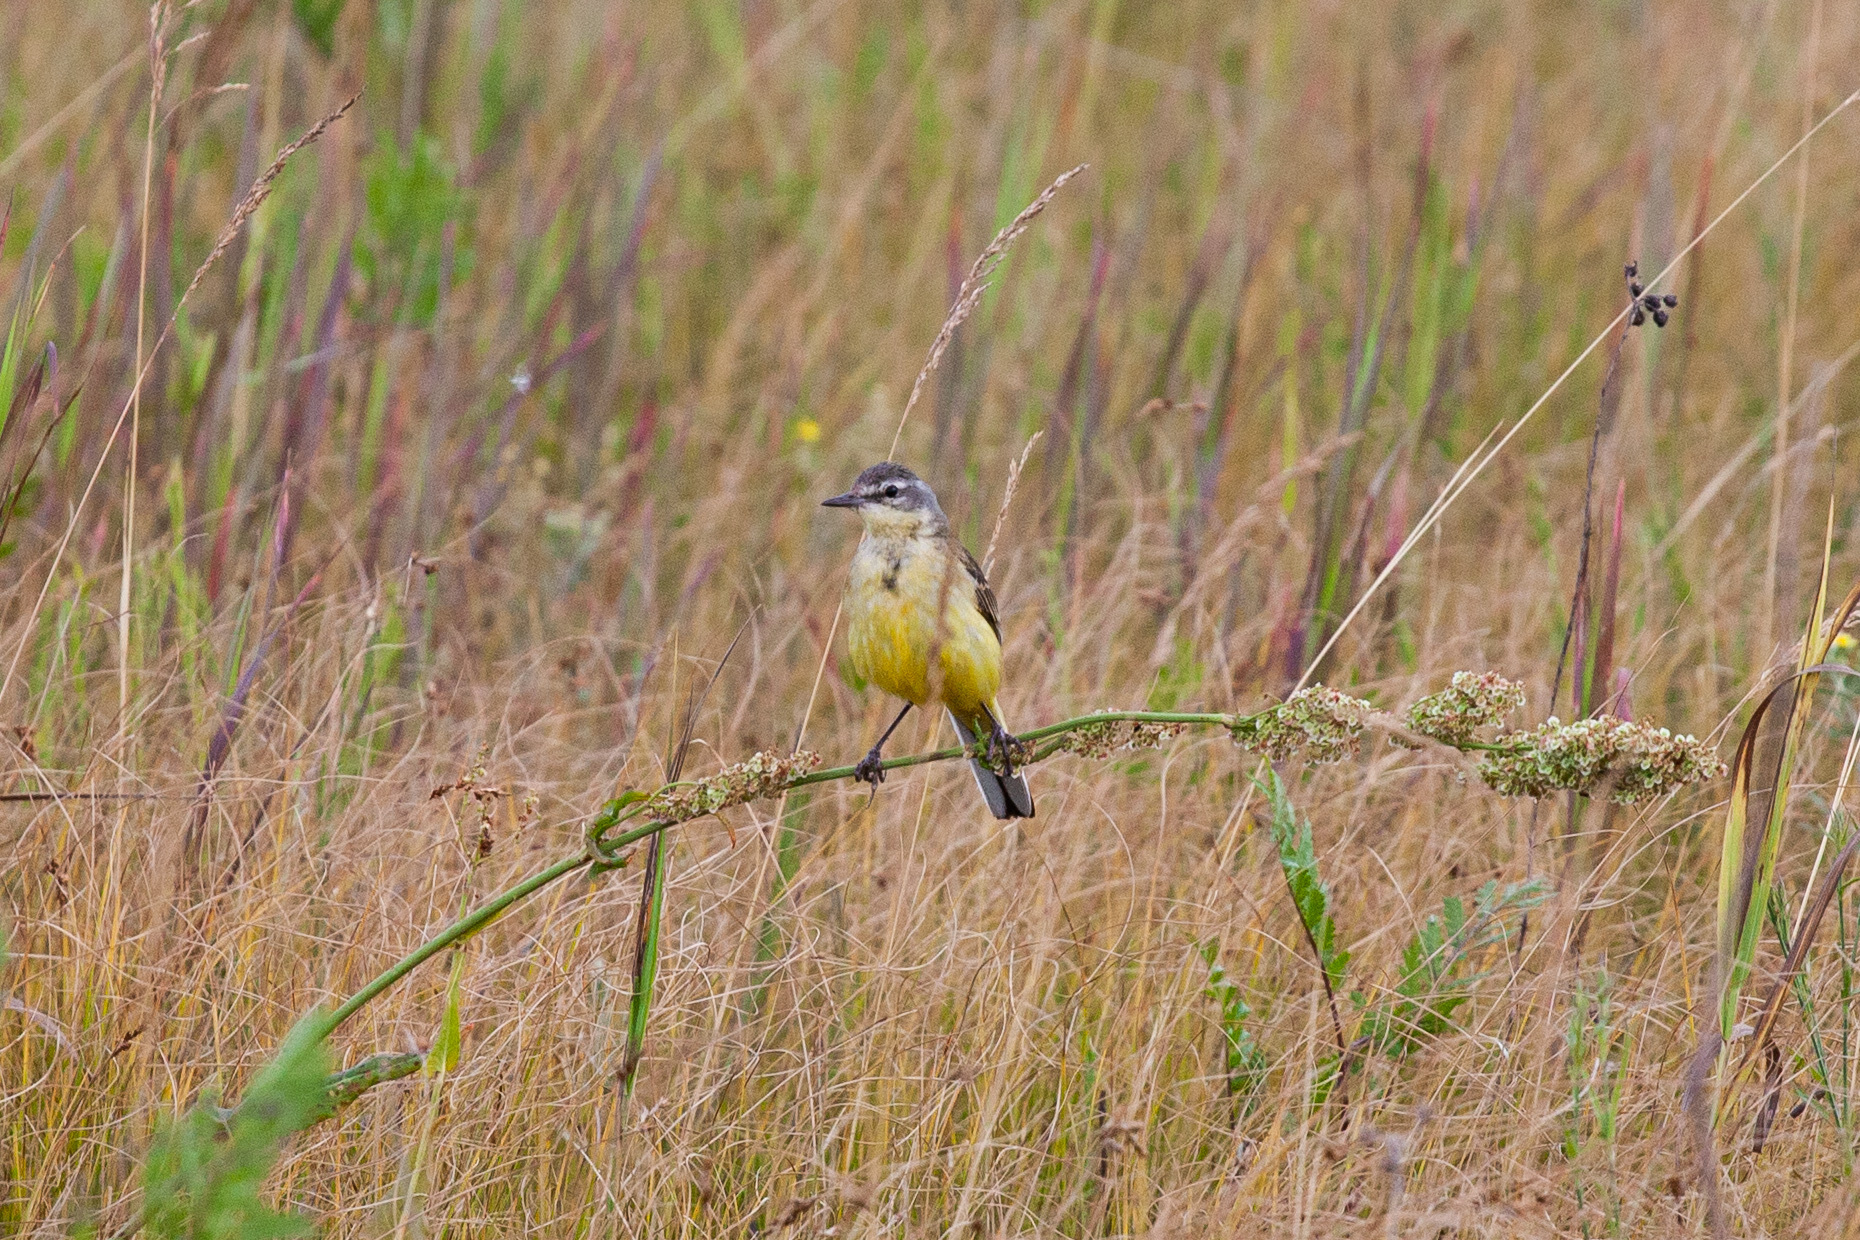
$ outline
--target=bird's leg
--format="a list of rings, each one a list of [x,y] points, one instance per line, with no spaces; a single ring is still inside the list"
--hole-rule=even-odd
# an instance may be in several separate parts
[[[1012,777],[1016,762],[1024,764],[1030,756],[1029,747],[1004,728],[991,712],[984,711],[991,726],[987,744],[987,753],[990,765],[998,765],[999,773]]]
[[[881,754],[882,748],[913,706],[908,701],[880,738],[855,767],[853,774],[855,779],[869,783],[875,788],[883,781],[885,776]]]
[[[990,764],[996,766],[1000,774],[1010,777],[1014,775],[1016,762],[1024,760],[1025,746],[997,722],[992,728],[987,744]]]

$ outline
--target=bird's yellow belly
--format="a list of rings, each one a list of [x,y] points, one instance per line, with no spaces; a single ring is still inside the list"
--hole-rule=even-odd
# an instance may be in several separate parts
[[[975,604],[972,584],[961,566],[939,551],[868,543],[861,546],[848,581],[849,650],[855,671],[887,692],[922,707],[939,700],[966,723],[981,720],[994,701],[1000,685],[1001,653],[998,639]],[[939,676],[931,676],[931,652],[936,651]],[[942,605],[943,624],[936,623],[939,601]]]

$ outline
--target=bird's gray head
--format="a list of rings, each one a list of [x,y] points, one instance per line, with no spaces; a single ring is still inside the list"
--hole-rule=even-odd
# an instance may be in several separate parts
[[[899,523],[908,520],[918,523],[946,524],[946,519],[931,487],[907,467],[891,462],[881,462],[862,471],[849,491],[822,501],[824,506],[858,509],[869,525]]]

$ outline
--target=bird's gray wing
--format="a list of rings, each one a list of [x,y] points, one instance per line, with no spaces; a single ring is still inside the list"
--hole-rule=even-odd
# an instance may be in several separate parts
[[[951,537],[950,542],[959,561],[973,584],[976,605],[1000,643],[1002,636],[997,601],[982,567],[971,553],[959,542]]]

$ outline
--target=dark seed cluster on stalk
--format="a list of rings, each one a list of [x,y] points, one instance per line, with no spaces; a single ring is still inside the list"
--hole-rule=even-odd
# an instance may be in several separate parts
[[[1639,281],[1637,262],[1628,262],[1624,272],[1633,306],[1630,321],[1631,326],[1643,326],[1650,315],[1656,327],[1662,328],[1668,324],[1670,311],[1678,306],[1678,297],[1670,293],[1661,295],[1647,292]]]
[[[1103,758],[1120,749],[1135,750],[1158,748],[1171,739],[1187,730],[1187,724],[1138,721],[1090,722],[1063,734],[1054,742],[1053,752],[1067,752],[1090,758]],[[972,746],[972,756],[987,758],[985,741]]]

